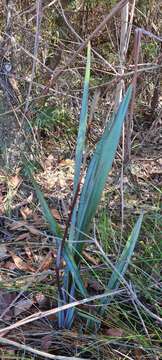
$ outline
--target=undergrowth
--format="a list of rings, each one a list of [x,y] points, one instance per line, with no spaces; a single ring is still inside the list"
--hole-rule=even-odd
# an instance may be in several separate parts
[[[161,3],[153,1],[132,2],[96,0],[76,1],[14,2],[10,0],[0,4],[0,50],[1,54],[0,89],[0,146],[2,150],[0,156],[0,263],[0,358],[5,359],[78,359],[138,359],[160,360],[162,356],[162,281],[161,262],[162,258],[161,152]],[[92,47],[90,56],[90,44],[85,55],[89,38]],[[82,84],[86,66],[86,73],[83,91]],[[109,14],[110,18],[103,24],[103,19]],[[9,159],[16,154],[16,162]]]

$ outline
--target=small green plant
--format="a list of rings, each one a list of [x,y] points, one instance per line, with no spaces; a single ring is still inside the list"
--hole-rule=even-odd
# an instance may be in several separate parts
[[[34,125],[39,129],[44,129],[42,130],[48,131],[55,127],[62,125],[60,126],[66,126],[68,129],[68,124],[70,119],[70,115],[63,107],[61,108],[55,108],[51,106],[46,106],[37,114]]]
[[[132,92],[132,86],[130,85],[116,114],[113,114],[112,119],[108,124],[100,140],[97,145],[89,165],[87,167],[83,186],[79,197],[84,160],[84,155],[86,143],[86,135],[88,112],[88,98],[90,75],[90,43],[87,52],[87,60],[83,94],[82,104],[76,149],[73,199],[69,217],[65,231],[63,233],[50,211],[43,195],[33,177],[29,167],[28,171],[33,182],[38,198],[43,210],[43,213],[50,226],[52,232],[56,238],[56,245],[58,250],[57,257],[57,263],[58,301],[58,306],[64,305],[73,301],[78,296],[88,297],[88,293],[84,286],[81,276],[80,267],[84,245],[86,241],[87,235],[89,233],[92,220],[96,213],[107,178],[109,172],[111,168],[119,141],[122,127],[128,108]],[[109,280],[107,286],[106,291],[116,290],[119,286],[127,269],[137,241],[142,221],[142,214],[137,221],[125,246],[121,255],[114,266]],[[60,312],[58,321],[60,328],[71,328],[73,322],[75,309],[71,308]],[[105,299],[100,302],[101,306],[100,314],[102,315],[110,302],[105,293]],[[63,280],[60,277],[60,267],[62,256],[66,263]]]
[[[148,61],[150,61],[150,62],[154,60],[157,55],[158,51],[158,48],[156,43],[152,41],[152,42],[145,43],[141,43],[143,44],[141,45],[144,58]]]

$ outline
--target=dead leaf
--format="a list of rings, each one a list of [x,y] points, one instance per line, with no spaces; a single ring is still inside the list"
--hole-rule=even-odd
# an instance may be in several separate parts
[[[119,328],[108,328],[110,329],[105,329],[104,333],[109,336],[114,337],[122,337],[124,332],[123,329]]]
[[[49,209],[51,210],[51,212],[55,219],[61,221],[61,217],[57,209],[53,208]]]
[[[37,293],[35,296],[35,300],[37,304],[38,304],[40,309],[45,309],[49,308],[49,300],[45,295],[41,293]]]
[[[39,236],[38,235],[40,236],[41,232],[40,234],[40,230],[36,229],[33,225],[28,225],[27,222],[23,221],[19,221],[13,224],[10,224],[10,229],[14,231],[15,230],[16,230],[22,227],[25,227],[31,234]]]
[[[29,299],[23,299],[19,301],[14,305],[14,315],[17,316],[24,312],[25,311],[29,310],[33,304],[34,302],[33,300]]]
[[[14,253],[15,252],[10,251],[10,253],[15,264],[17,268],[23,271],[30,271],[35,272],[34,266],[33,268],[30,264],[27,263]]]
[[[33,216],[33,220],[35,225],[40,228],[42,225],[44,228],[45,222],[44,218],[36,213],[34,213]]]
[[[1,244],[0,247],[0,261],[1,261],[9,257],[9,256],[6,245],[5,244]]]
[[[26,233],[23,233],[16,237],[15,240],[16,241],[29,240],[30,238],[29,232],[24,232]]]
[[[40,230],[39,230],[33,226],[31,225],[25,225],[26,229],[28,229],[31,234],[33,235],[40,236],[41,234]]]
[[[94,279],[90,279],[86,282],[88,282],[87,288],[89,285],[89,287],[98,292],[99,291],[103,291],[104,289],[100,282]]]
[[[54,164],[54,157],[51,153],[45,160],[43,166],[44,170],[47,169],[52,169],[52,168]]]
[[[41,349],[44,351],[48,352],[50,345],[51,347],[52,341],[52,335],[48,335],[50,334],[46,335],[43,337],[42,336],[41,345]]]
[[[66,166],[74,168],[74,160],[69,159],[65,159],[65,160],[60,161],[59,165],[64,167],[64,166],[68,167]]]
[[[99,265],[99,259],[97,259],[88,254],[86,251],[83,251],[83,254],[86,259],[87,260],[91,263],[96,266]]]
[[[2,184],[0,184],[0,214],[1,216],[4,212],[4,196]]]
[[[13,74],[9,77],[9,81],[16,94],[16,95],[18,98],[20,102],[20,104],[23,100],[21,92],[19,88],[18,82],[17,79],[16,79],[14,74]],[[20,169],[19,167],[17,171],[21,170]]]
[[[33,200],[33,192],[31,192],[31,193],[26,200],[29,205]]]
[[[18,221],[11,224],[8,224],[8,226],[9,226],[12,231],[13,229],[13,231],[18,229],[26,225],[27,223],[24,221]]]
[[[8,261],[4,263],[6,264],[3,265],[4,268],[9,270],[14,271],[16,268],[15,262],[14,264],[12,261]]]
[[[0,196],[0,205],[2,205],[4,197],[1,193]]]
[[[22,207],[26,205],[31,203],[33,199],[33,193],[31,193],[27,199],[25,199],[22,201],[13,205],[12,204],[12,209],[17,209]]]
[[[23,207],[20,209],[20,212],[24,220],[25,220],[31,216],[33,211],[27,206]]]
[[[25,246],[25,252],[28,257],[32,262],[33,260],[33,254],[31,248],[29,246]]]
[[[42,263],[39,267],[40,271],[42,271],[50,269],[51,265],[53,265],[54,260],[53,259],[52,253],[50,251],[49,254],[43,259]]]
[[[133,359],[138,360],[142,360],[143,358],[143,354],[142,350],[137,348],[137,349],[134,350],[135,358]]]
[[[0,290],[0,316],[2,316],[3,320],[7,320],[5,321],[11,320],[14,314],[14,310],[13,308],[9,308],[10,305],[14,300],[16,298],[17,294],[16,292],[8,292],[7,290],[1,289]],[[4,311],[5,313],[3,317],[3,315]],[[8,307],[9,309],[7,310]]]
[[[10,177],[10,182],[11,186],[15,189],[21,184],[22,180],[22,178],[17,175]]]

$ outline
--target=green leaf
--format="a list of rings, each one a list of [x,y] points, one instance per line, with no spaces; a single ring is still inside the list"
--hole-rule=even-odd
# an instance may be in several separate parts
[[[122,281],[122,277],[124,276],[126,272],[132,256],[134,251],[134,249],[138,239],[142,223],[143,218],[143,214],[141,214],[138,219],[131,233],[130,237],[129,237],[121,255],[109,280],[106,291],[109,290],[116,290],[119,286]],[[111,298],[102,300],[102,304],[108,305],[112,299],[112,296]],[[103,314],[105,310],[105,306],[104,305],[101,309],[100,314]]]
[[[48,223],[53,234],[58,237],[62,237],[62,230],[53,216],[43,195],[38,185],[33,177],[32,172],[29,165],[27,163],[26,166],[27,172],[29,176],[30,177],[36,192],[37,196],[42,208],[43,214]]]
[[[106,183],[107,177],[112,165],[114,159],[120,136],[122,127],[128,108],[131,97],[132,91],[132,86],[129,86],[124,98],[114,119],[111,125],[108,124],[103,135],[101,139],[97,144],[96,149],[89,166],[86,176],[81,195],[79,204],[77,226],[78,231],[77,236],[78,240],[81,236],[79,232],[86,233],[88,232],[91,221],[94,216],[102,194],[102,192]],[[78,251],[79,250],[83,249],[81,244],[77,246]]]
[[[83,187],[81,194],[79,205],[78,214],[76,212],[76,208],[74,209],[75,213],[75,220],[77,215],[77,221],[76,225],[77,231],[74,232],[74,222],[72,222],[71,229],[71,235],[73,229],[73,234],[75,234],[75,241],[82,239],[89,229],[90,224],[92,219],[95,214],[98,205],[107,179],[108,174],[111,168],[119,141],[120,136],[122,127],[124,120],[129,104],[131,98],[132,90],[132,86],[130,86],[122,102],[116,115],[112,120],[107,126],[103,135],[96,147],[96,150],[91,161],[88,169]],[[67,274],[65,286],[70,291],[74,286]],[[84,244],[78,241],[78,244],[74,244],[73,246],[80,255]],[[69,328],[72,321],[72,315],[70,312],[69,317],[67,312],[67,324]],[[80,262],[80,256],[75,254],[75,259],[78,265]],[[72,235],[70,239],[72,246]]]
[[[86,70],[85,74],[84,85],[82,101],[81,111],[80,115],[79,128],[77,140],[76,150],[75,161],[74,182],[74,195],[76,193],[80,177],[82,163],[84,150],[85,149],[86,135],[87,124],[88,110],[88,94],[89,90],[90,72],[91,49],[90,43],[88,43],[87,54]],[[76,216],[77,214],[77,204],[76,204],[73,210],[71,225],[69,236],[69,244],[72,244],[73,240],[75,236]]]
[[[124,276],[125,273],[127,269],[134,250],[136,243],[138,239],[139,233],[140,231],[143,218],[143,214],[141,214],[138,219],[131,233],[130,237],[129,237],[122,253],[117,264],[116,265],[116,270],[118,271],[114,271],[112,274],[108,284],[108,289],[111,290],[116,289],[116,288],[119,284],[120,280],[119,278],[119,274],[123,276]]]
[[[85,74],[83,94],[79,125],[79,128],[77,140],[75,160],[74,183],[74,197],[77,190],[80,178],[82,164],[85,146],[86,138],[87,121],[88,115],[88,94],[89,90],[90,72],[91,48],[89,42],[87,50],[87,55],[86,70]],[[71,250],[73,253],[73,240],[75,239],[75,235],[76,231],[75,230],[77,215],[77,210],[78,208],[77,201],[73,209],[71,225],[70,227],[68,243]],[[67,293],[74,294],[75,290],[75,280],[74,282],[69,273],[68,268],[64,276],[64,288],[66,289]],[[66,315],[64,325],[65,327],[70,328],[73,321],[75,309],[68,309]],[[71,297],[67,295],[66,297],[68,303],[71,299]]]
[[[90,62],[91,58],[90,53],[91,50],[90,43],[88,43],[87,54],[86,70],[85,74],[84,85],[82,101],[81,111],[80,115],[79,128],[77,140],[76,153],[75,163],[74,184],[74,193],[76,191],[80,176],[82,162],[83,158],[83,154],[85,147],[86,130],[87,126],[88,108],[88,94],[89,90],[90,72]]]

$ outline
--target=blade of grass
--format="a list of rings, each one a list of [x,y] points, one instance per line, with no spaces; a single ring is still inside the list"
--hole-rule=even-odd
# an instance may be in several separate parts
[[[127,270],[129,264],[134,251],[134,249],[138,239],[142,223],[143,218],[143,214],[141,214],[138,219],[129,237],[121,255],[110,278],[107,286],[107,290],[117,290],[120,284],[121,280],[125,274]],[[100,311],[100,313],[102,316],[104,312],[106,307],[110,302],[112,298],[105,301],[104,299],[102,302],[103,306]]]
[[[75,163],[74,182],[74,194],[76,190],[79,182],[80,175],[84,151],[85,147],[86,131],[87,127],[88,107],[88,94],[89,90],[90,72],[90,60],[91,60],[90,56],[91,46],[90,48],[90,43],[88,43],[87,54],[86,70],[85,74],[84,85],[82,101],[81,111],[80,115],[79,128],[77,140],[76,151]]]
[[[85,75],[82,102],[80,117],[79,126],[76,149],[75,161],[74,180],[74,197],[77,192],[78,186],[80,181],[81,171],[84,149],[85,149],[86,135],[87,124],[88,110],[88,94],[89,90],[90,72],[91,51],[91,47],[89,42],[88,44],[87,53],[87,58]],[[75,203],[75,205],[73,209],[72,218],[69,236],[69,245],[72,244],[73,240],[75,236],[76,216],[77,216],[77,203]]]

